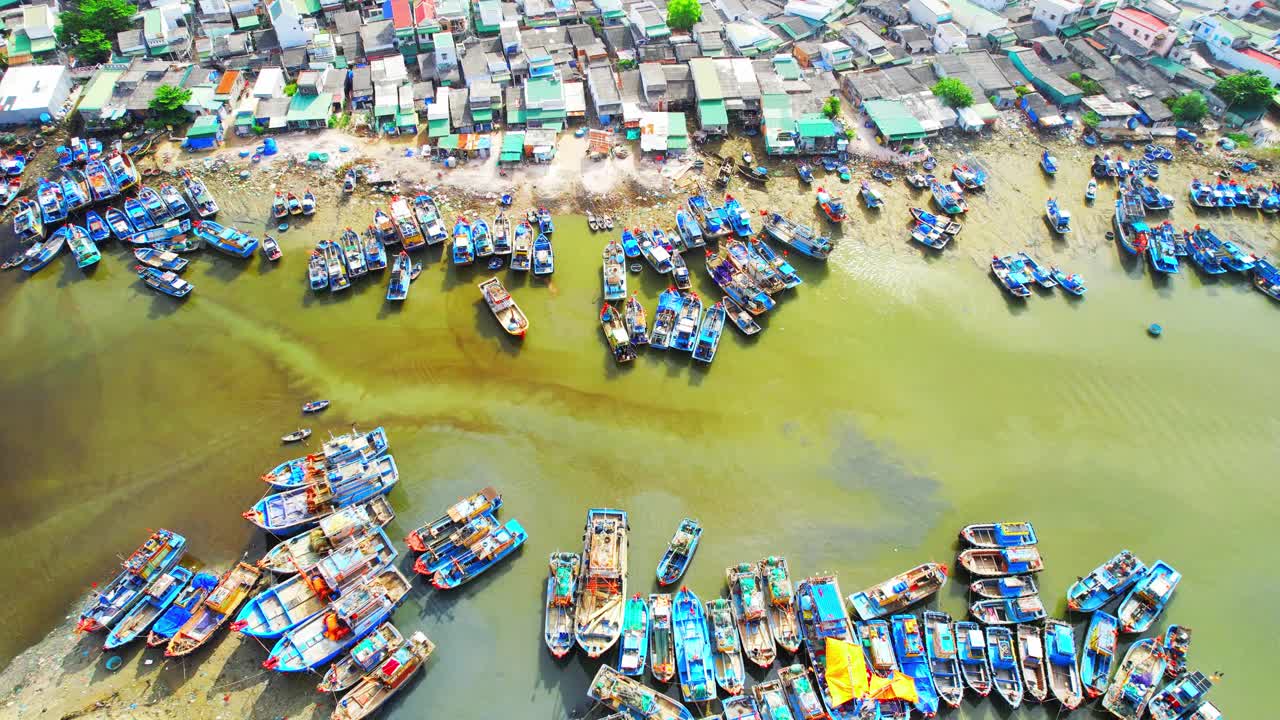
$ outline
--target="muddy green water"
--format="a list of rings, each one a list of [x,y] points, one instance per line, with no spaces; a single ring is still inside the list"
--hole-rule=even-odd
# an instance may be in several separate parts
[[[502,336],[474,287],[487,271],[447,269],[436,249],[402,309],[384,303],[385,284],[364,282],[341,297],[307,291],[302,246],[369,216],[365,204],[341,221],[332,207],[283,236],[287,255],[278,267],[204,254],[187,271],[198,290],[182,305],[144,289],[117,245],[89,278],[64,257],[34,277],[0,277],[0,456],[5,458],[0,494],[1,657],[10,658],[64,618],[74,600],[154,527],[177,528],[191,539],[191,557],[219,568],[264,543],[238,514],[263,493],[257,474],[293,453],[275,439],[299,425],[303,399],[330,397],[334,408],[307,423],[320,434],[356,423],[386,425],[403,478],[390,497],[401,515],[389,532],[397,538],[454,499],[488,483],[502,488],[505,516],[519,518],[532,536],[518,556],[461,590],[443,595],[420,587],[396,616],[401,629],[423,629],[439,644],[437,659],[385,717],[560,718],[581,714],[593,664],[553,661],[540,643],[546,554],[579,548],[586,507],[617,506],[631,511],[631,591],[649,592],[657,558],[681,516],[697,516],[708,529],[687,581],[704,600],[721,594],[726,565],[785,553],[796,576],[836,570],[847,594],[924,560],[953,561],[956,531],[966,522],[1033,519],[1048,566],[1040,579],[1048,605],[1061,615],[1066,584],[1123,547],[1178,566],[1185,578],[1163,620],[1195,627],[1192,667],[1227,672],[1213,699],[1233,717],[1261,717],[1276,627],[1256,612],[1273,604],[1277,585],[1268,563],[1277,519],[1270,470],[1279,463],[1280,307],[1232,276],[1208,281],[1188,267],[1168,281],[1131,262],[1105,241],[1110,205],[1083,206],[1084,164],[1063,153],[1064,171],[1048,190],[1031,157],[1006,155],[993,162],[997,185],[975,200],[964,233],[942,256],[923,254],[906,240],[907,191],[897,184],[879,217],[860,210],[828,265],[793,258],[806,283],[785,297],[755,340],[728,333],[712,368],[694,368],[688,356],[650,352],[624,369],[612,364],[598,329],[601,236],[590,236],[581,219],[558,219],[556,275],[550,285],[502,273],[533,325],[522,344]],[[1029,248],[1089,280],[1086,300],[1041,292],[1024,303],[1008,300],[985,271],[991,251]],[[1237,230],[1261,251],[1276,251],[1276,224],[1260,217],[1198,218],[1185,205],[1185,174],[1173,169],[1161,184],[1180,200],[1174,220]],[[1076,231],[1065,243],[1051,238],[1041,215],[1045,194],[1055,191],[1075,214]],[[223,221],[265,228],[257,200],[227,197]],[[629,279],[651,310],[664,284],[649,270]],[[998,702],[969,702],[958,718],[1005,717]],[[952,582],[938,602],[944,610],[964,615],[964,587]],[[298,708],[314,701],[308,678],[272,680],[279,688],[298,688]],[[698,290],[713,295],[699,259],[693,262]],[[1143,332],[1152,321],[1167,328],[1159,341]]]

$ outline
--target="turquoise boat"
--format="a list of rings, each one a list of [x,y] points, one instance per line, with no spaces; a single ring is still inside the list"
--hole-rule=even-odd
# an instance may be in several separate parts
[[[1003,577],[978,579],[970,584],[970,591],[982,598],[999,599],[1024,597],[1039,594],[1037,585],[1033,576],[1007,576]]]
[[[1196,670],[1171,683],[1158,692],[1147,705],[1151,720],[1182,720],[1192,710],[1199,707],[1212,687],[1215,680]]]
[[[1069,609],[1076,612],[1092,612],[1099,609],[1124,592],[1148,571],[1146,565],[1132,553],[1125,549],[1074,583],[1068,590],[1066,596]]]
[[[77,625],[77,631],[91,632],[111,627],[144,597],[149,587],[178,563],[186,548],[186,537],[165,529],[160,529],[155,532],[123,562],[123,571],[102,589],[96,593],[81,613]]]
[[[1146,574],[1139,579],[1121,603],[1117,612],[1121,631],[1127,633],[1141,633],[1146,631],[1160,614],[1171,598],[1181,579],[1181,574],[1164,561],[1156,561]]]
[[[693,216],[684,210],[678,210],[675,216],[677,229],[685,248],[697,248],[706,246],[702,229]]]
[[[103,219],[101,215],[94,211],[90,211],[85,214],[85,227],[88,232],[90,238],[96,243],[104,242],[110,239],[111,235],[111,230]]]
[[[888,622],[882,619],[876,619],[863,622],[857,622],[855,626],[864,651],[869,671],[879,677],[885,679],[891,678],[900,673],[900,668],[898,663]],[[878,701],[880,715],[883,720],[908,720],[912,707],[907,701],[899,699]],[[844,716],[851,719],[858,717],[856,713],[849,713]]]
[[[803,283],[803,281],[795,270],[784,257],[775,252],[763,239],[756,237],[748,240],[748,248],[752,253],[774,269],[782,281],[784,288],[791,289]]]
[[[675,319],[672,338],[669,348],[684,352],[692,352],[698,336],[702,314],[702,301],[696,292],[691,291],[683,294],[681,308]]]
[[[1044,645],[1048,660],[1046,671],[1048,687],[1054,696],[1066,710],[1075,710],[1083,701],[1084,697],[1078,669],[1073,628],[1070,624],[1057,619],[1047,619],[1044,628]]]
[[[551,275],[554,271],[554,255],[552,243],[548,235],[543,231],[535,238],[532,248],[533,252],[532,259],[532,271],[534,275]]]
[[[750,214],[744,209],[739,201],[730,195],[726,195],[724,205],[720,210],[722,218],[726,221],[733,232],[740,238],[747,238],[754,234],[751,223]]]
[[[678,526],[665,552],[658,564],[656,574],[659,585],[668,586],[680,580],[692,559],[698,545],[703,529],[696,519],[684,518]]]
[[[1014,650],[1014,637],[1010,629],[1005,627],[987,627],[985,631],[992,674],[992,683],[995,690],[1013,710],[1021,706],[1024,695],[1022,679],[1017,656]]]
[[[986,697],[991,689],[990,669],[988,663],[985,636],[979,624],[969,621],[958,621],[953,625],[957,646],[957,653],[962,677],[967,687],[981,697]]]
[[[1123,720],[1137,720],[1142,717],[1152,696],[1164,674],[1165,660],[1156,638],[1140,640],[1129,648],[1110,686],[1102,698],[1101,705],[1114,716]]]
[[[145,632],[150,625],[169,608],[187,586],[193,575],[192,570],[176,565],[158,578],[147,589],[143,597],[113,629],[108,635],[103,647],[104,651],[109,651],[129,643]]]
[[[1179,272],[1179,267],[1171,224],[1167,221],[1153,228],[1147,248],[1149,259],[1154,269],[1159,272],[1167,274],[1175,274]]]
[[[740,694],[744,689],[745,673],[740,641],[730,602],[723,597],[706,602],[706,609],[709,621],[714,663],[713,672],[718,686],[731,696]]]
[[[112,234],[118,241],[123,242],[134,234],[135,229],[124,212],[116,208],[112,207],[106,209],[104,215],[106,223]]]
[[[35,243],[27,249],[23,256],[23,261],[21,268],[28,273],[34,273],[46,267],[63,249],[71,235],[70,226],[61,226],[49,238]]]
[[[937,713],[939,702],[939,695],[935,685],[923,639],[919,620],[914,614],[892,615],[891,622],[895,644],[895,650],[902,671],[914,679],[918,699],[914,704],[915,710],[926,717],[932,717]],[[958,646],[963,650],[965,644]],[[960,632],[959,623],[956,632]],[[983,659],[985,669],[985,653]]]
[[[616,717],[647,720],[693,720],[693,716],[683,705],[672,698],[657,692],[634,680],[621,674],[607,664],[601,666],[587,690],[587,697],[614,710],[620,711]]]
[[[796,719],[788,704],[780,680],[775,679],[761,682],[751,688],[751,694],[761,714],[761,718],[769,720],[792,720]]]
[[[141,231],[156,225],[156,221],[150,214],[140,201],[135,198],[127,198],[123,205],[123,210],[135,232]]]
[[[716,697],[712,663],[712,648],[709,640],[704,606],[694,593],[687,588],[682,588],[674,597],[672,620],[672,627],[675,644],[677,675],[682,697],[687,702],[708,702]]]
[[[705,313],[698,336],[697,340],[692,350],[692,356],[695,360],[707,364],[713,362],[724,327],[727,315],[722,303],[717,301]]]
[[[683,302],[679,291],[673,287],[669,287],[660,294],[652,332],[649,337],[649,347],[656,349],[668,349],[675,323]]]
[[[1020,522],[1010,522],[971,524],[963,528],[960,532],[961,539],[975,547],[1011,547],[1037,544],[1037,537],[1031,522],[1018,521]]]
[[[137,198],[154,222],[160,223],[170,219],[170,213],[168,207],[158,193],[152,188],[143,185],[139,190]]]
[[[84,270],[98,263],[102,259],[99,250],[83,226],[69,224],[62,229],[69,228],[67,244],[74,258],[79,269]]]
[[[215,574],[207,572],[200,572],[193,577],[188,585],[184,587],[173,602],[155,621],[147,638],[146,643],[148,647],[158,647],[167,643],[187,621],[218,583],[220,578]]]
[[[263,480],[278,489],[291,489],[322,480],[335,478],[332,472],[353,462],[364,463],[385,455],[389,448],[389,442],[384,428],[380,426],[364,433],[353,428],[351,432],[332,437],[322,443],[320,451],[281,463],[262,476]]]
[[[643,677],[646,667],[649,638],[649,614],[647,602],[640,594],[634,594],[626,603],[621,637],[619,647],[618,669],[625,675],[632,677]]]
[[[922,616],[924,627],[925,647],[935,688],[941,701],[953,708],[958,708],[963,698],[964,686],[960,673],[955,636],[951,618],[947,613],[936,611],[923,611]]]
[[[1110,673],[1117,647],[1118,621],[1114,615],[1101,611],[1094,614],[1085,637],[1083,651],[1080,657],[1080,672],[1081,682],[1088,696],[1094,698],[1104,694],[1108,688],[1110,680]]]
[[[413,566],[414,572],[429,578],[470,554],[479,541],[500,530],[502,525],[491,511],[486,511],[472,518],[449,534],[435,539],[415,561]]]
[[[334,480],[327,479],[308,485],[265,496],[242,515],[259,527],[275,535],[291,535],[314,524],[344,507],[361,503],[390,491],[399,479],[398,471],[392,455],[385,455],[362,467],[363,471]]]
[[[836,577],[827,573],[807,578],[799,583],[795,592],[796,614],[805,648],[810,658],[822,699],[834,720],[850,720],[861,717],[869,701],[857,698],[838,703],[833,698],[827,674],[828,657],[826,652],[828,639],[843,642],[848,647],[857,646],[858,640],[845,608]],[[906,717],[909,707],[898,700],[879,704],[883,717]],[[885,705],[901,708],[903,715],[884,714]],[[887,624],[884,624],[884,637],[892,654]]]
[[[193,230],[195,234],[215,249],[228,255],[243,259],[251,257],[258,247],[260,241],[234,228],[225,227],[214,221],[205,219],[193,222]]]
[[[490,533],[471,546],[470,550],[435,573],[432,577],[432,583],[435,588],[442,590],[457,588],[490,569],[517,549],[527,540],[527,533],[516,519],[510,519],[500,528]]]
[[[564,658],[574,647],[573,622],[579,587],[578,583],[582,562],[581,557],[578,553],[554,552],[549,555],[549,571],[545,596],[544,642],[555,658]],[[646,634],[648,616],[646,607]]]
[[[1037,594],[1021,597],[980,600],[972,603],[970,607],[970,613],[978,621],[988,625],[1009,625],[1038,622],[1046,616],[1045,608]]]

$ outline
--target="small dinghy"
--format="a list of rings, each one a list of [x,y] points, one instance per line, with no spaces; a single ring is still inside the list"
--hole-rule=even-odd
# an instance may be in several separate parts
[[[291,443],[301,441],[309,437],[313,432],[307,428],[301,428],[281,437],[281,441],[284,443]]]
[[[955,637],[951,617],[946,613],[935,611],[926,611],[922,614],[926,650],[935,687],[941,701],[954,708],[959,707],[963,698],[964,684],[960,674]]]
[[[581,557],[578,553],[553,552],[550,556],[546,595],[544,631],[544,642],[554,657],[561,658],[567,655],[574,646],[573,624],[578,592],[578,583],[581,567]]]
[[[703,531],[701,525],[695,520],[685,517],[678,526],[663,556],[658,563],[656,575],[660,585],[667,586],[679,581],[685,572],[695,553]]]
[[[329,407],[331,401],[324,399],[306,402],[302,407],[302,412],[307,414],[319,412]]]
[[[1080,671],[1082,684],[1089,698],[1095,698],[1106,692],[1109,685],[1112,666],[1117,647],[1118,623],[1116,616],[1101,611],[1094,614],[1085,637],[1083,651],[1080,658]]]

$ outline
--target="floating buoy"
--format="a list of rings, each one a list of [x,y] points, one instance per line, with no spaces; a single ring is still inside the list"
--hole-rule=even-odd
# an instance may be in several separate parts
[[[122,666],[123,660],[121,656],[117,655],[113,655],[106,660],[105,667],[110,671],[116,671]]]
[[[338,147],[338,151],[342,153],[345,153],[350,151],[350,147],[345,145],[341,145]]]
[[[1161,336],[1163,331],[1162,326],[1156,323],[1152,323],[1147,329],[1149,334],[1153,337],[1157,337]]]

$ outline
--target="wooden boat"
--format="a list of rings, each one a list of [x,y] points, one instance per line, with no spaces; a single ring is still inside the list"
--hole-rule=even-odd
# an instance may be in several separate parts
[[[168,243],[186,238],[187,234],[191,232],[193,227],[190,221],[184,218],[166,221],[160,225],[144,229],[124,237],[121,242],[136,246],[150,246],[154,247],[161,243]]]
[[[692,353],[694,359],[709,365],[714,359],[724,327],[726,315],[723,305],[718,302],[708,309],[703,319],[696,343],[693,348]]]
[[[705,702],[714,699],[716,695],[713,665],[713,651],[708,634],[708,627],[704,607],[695,594],[685,586],[674,596],[672,620],[675,645],[677,674],[682,697],[687,702]]]
[[[1064,621],[1053,619],[1046,619],[1043,631],[1045,652],[1048,658],[1046,672],[1048,685],[1053,695],[1066,710],[1074,710],[1083,702],[1083,693],[1078,669],[1074,636],[1072,627]]]
[[[1148,638],[1135,643],[1128,650],[1101,702],[1102,707],[1121,720],[1136,720],[1142,717],[1152,696],[1157,688],[1156,683],[1163,679],[1166,661],[1157,638]]]
[[[189,261],[172,252],[159,250],[148,247],[134,249],[134,255],[137,260],[150,267],[175,272],[179,272],[187,266]]]
[[[1038,542],[1033,527],[1030,522],[1004,522],[994,523],[971,524],[963,528],[960,533],[961,540],[975,547],[1009,547],[1025,545],[1034,545]]]
[[[197,215],[202,218],[211,218],[219,212],[219,206],[203,181],[195,177],[188,171],[182,171],[182,184],[192,204]]]
[[[414,198],[413,205],[414,217],[421,232],[425,236],[428,246],[443,243],[448,237],[439,209],[433,198],[425,194],[421,194]]]
[[[1109,560],[1075,582],[1067,591],[1067,603],[1070,610],[1080,612],[1091,612],[1100,608],[1123,593],[1134,583],[1148,571],[1146,565],[1126,548]]]
[[[370,543],[379,542],[383,539],[372,531],[386,526],[395,516],[394,510],[384,496],[378,496],[365,503],[347,506],[318,522],[316,527],[308,532],[280,541],[256,563],[259,567],[284,576],[310,569],[328,554],[346,543]]]
[[[77,170],[68,170],[60,180],[60,184],[63,195],[63,204],[68,212],[75,212],[88,206],[92,200],[84,174]]]
[[[176,597],[154,620],[145,642],[148,647],[156,647],[167,644],[170,639],[186,622],[211,591],[218,585],[219,579],[217,575],[207,572],[199,572],[181,588]],[[175,566],[174,570],[181,569]]]
[[[400,236],[398,233],[396,225],[390,216],[380,208],[376,208],[374,212],[372,220],[375,234],[379,241],[386,245],[392,245],[400,243]]]
[[[353,424],[351,432],[329,438],[323,441],[320,451],[303,457],[290,460],[280,464],[262,476],[263,480],[280,489],[289,489],[326,479],[337,479],[345,474],[344,466],[369,462],[385,454],[389,447],[389,441],[384,428],[378,427],[370,431],[357,431]],[[321,400],[314,403],[327,405],[327,401]]]
[[[167,205],[156,190],[150,187],[143,186],[139,189],[137,198],[155,224],[160,224],[172,218],[171,214]]]
[[[27,157],[24,153],[19,151],[11,154],[7,153],[0,153],[0,170],[6,175],[13,177],[19,176],[25,171],[27,163]]]
[[[745,310],[726,294],[721,299],[721,303],[726,312],[727,317],[737,329],[745,335],[754,335],[760,332],[762,328],[750,313]]]
[[[17,178],[10,178],[4,185],[3,195],[0,199],[0,208],[6,207],[14,201],[18,196],[22,186],[22,181]]]
[[[795,719],[789,706],[780,680],[775,679],[761,682],[753,686],[750,690],[762,717],[768,720],[780,720]]]
[[[316,208],[316,196],[307,188],[304,192],[301,202],[301,213],[304,215],[313,215]]]
[[[415,218],[414,211],[410,209],[408,199],[395,194],[391,200],[390,213],[395,235],[398,240],[402,243],[405,250],[411,251],[426,246],[426,239],[423,232]]]
[[[604,508],[588,509],[584,538],[582,587],[575,613],[575,640],[590,658],[599,657],[619,640],[622,624],[628,565],[628,520],[626,511]]]
[[[303,428],[285,435],[280,439],[284,443],[291,443],[300,441],[305,439],[311,435],[311,430],[307,428]]]
[[[694,248],[700,248],[705,246],[705,240],[701,226],[692,215],[684,210],[678,210],[675,216],[677,232],[682,242],[683,247],[687,249]],[[638,246],[636,250],[638,256]]]
[[[668,586],[680,580],[692,559],[700,540],[703,530],[699,521],[685,517],[679,524],[663,555],[658,564],[656,574],[659,585]]]
[[[779,678],[790,707],[795,716],[804,720],[824,720],[829,717],[810,677],[809,668],[799,663],[779,668]]]
[[[329,666],[317,688],[318,692],[333,693],[345,691],[360,681],[362,677],[375,670],[399,648],[405,641],[404,637],[392,622],[387,621],[357,643],[345,657]]]
[[[555,552],[550,554],[549,567],[549,576],[547,581],[544,629],[544,641],[555,658],[563,658],[574,646],[573,628],[573,619],[578,589],[578,579],[581,568],[581,556],[575,553]]]
[[[326,400],[314,400],[303,404],[302,409],[302,413],[313,413],[321,411],[325,409],[330,405],[330,401]]]
[[[1099,611],[1093,615],[1086,634],[1080,658],[1079,670],[1082,685],[1089,698],[1095,698],[1105,693],[1108,689],[1114,657],[1117,648],[1118,620],[1111,614]]]
[[[1039,591],[1033,576],[1008,576],[995,578],[986,578],[974,581],[970,585],[970,591],[980,597],[991,599],[1016,598],[1036,595]]]
[[[1264,258],[1258,258],[1250,273],[1253,287],[1267,296],[1275,300],[1280,300],[1280,269]]]
[[[21,267],[25,272],[34,273],[45,267],[60,253],[71,237],[71,231],[68,225],[57,228],[49,238],[32,244],[24,254]]]
[[[476,218],[472,224],[473,243],[475,248],[475,253],[477,257],[491,257],[494,253],[494,246],[491,233],[487,222],[480,218]]]
[[[764,720],[754,700],[748,695],[735,695],[722,700],[723,720]]]
[[[112,234],[118,240],[122,242],[133,236],[135,230],[125,213],[115,207],[105,209],[105,218],[106,224]]]
[[[920,623],[917,617],[911,614],[892,615],[891,621],[896,653],[902,673],[914,680],[917,696],[913,706],[916,711],[926,717],[932,717],[937,714],[940,698],[933,677],[922,634]],[[957,636],[961,633],[957,627]],[[964,642],[959,646],[964,649]],[[982,658],[985,664],[985,653]]]
[[[302,205],[300,200],[293,192],[286,192],[286,202],[287,210],[289,215],[298,215],[302,214]]]
[[[925,611],[922,615],[924,630],[925,645],[934,686],[941,701],[954,708],[958,707],[963,698],[964,684],[960,673],[957,655],[957,645],[951,617],[945,613],[937,611]]]
[[[379,241],[372,226],[368,226],[362,240],[365,264],[369,271],[379,271],[387,268],[387,257],[386,246]]]
[[[1068,235],[1071,231],[1071,215],[1069,210],[1061,208],[1054,198],[1049,198],[1046,202],[1046,207],[1045,214],[1048,222],[1052,230],[1059,235]]]
[[[747,243],[747,248],[753,256],[758,258],[771,267],[782,281],[784,289],[791,289],[800,285],[803,281],[795,270],[784,257],[777,254],[766,242],[758,238],[748,238]]]
[[[527,533],[516,519],[510,519],[501,527],[480,539],[470,547],[469,551],[454,559],[446,566],[436,571],[432,578],[432,585],[439,590],[455,589],[490,569],[521,546],[527,539]]]
[[[683,293],[681,307],[675,319],[669,348],[685,352],[692,352],[697,340],[702,312],[702,301],[696,292]]]
[[[1217,679],[1217,675],[1210,677],[1199,671],[1195,671],[1168,685],[1154,695],[1148,704],[1149,715],[1154,720],[1179,720],[1183,718],[1189,720],[1188,711],[1199,707]]]
[[[1120,623],[1121,633],[1144,633],[1159,616],[1171,598],[1181,579],[1181,574],[1164,561],[1157,560],[1151,567],[1135,584],[1120,604],[1116,613]]]
[[[1043,568],[1043,561],[1036,546],[1016,546],[1000,548],[975,548],[962,551],[958,557],[958,563],[973,575],[989,577],[1040,572]]]
[[[970,605],[970,614],[981,623],[992,625],[1002,625],[1037,622],[1045,617],[1045,609],[1037,594],[1024,597],[977,600]]]
[[[676,700],[648,688],[641,683],[625,676],[606,664],[600,667],[587,691],[588,697],[613,709],[623,711],[623,717],[630,718],[642,717],[646,720],[693,720],[692,714]]]
[[[957,621],[954,625],[958,659],[962,676],[967,687],[981,697],[987,697],[992,687],[988,661],[985,635],[982,629],[977,623],[966,621]]]
[[[786,558],[779,556],[769,556],[758,563],[760,575],[764,583],[763,587],[767,603],[767,615],[770,633],[777,645],[789,653],[797,653],[801,643],[799,626],[796,616],[794,602],[794,592]]]
[[[186,297],[194,290],[194,286],[190,283],[171,271],[163,271],[155,268],[138,265],[134,269],[147,286],[163,294],[178,298]]]
[[[778,213],[772,213],[764,220],[764,229],[766,233],[782,244],[813,259],[826,260],[834,249],[834,243],[830,238],[818,235],[811,227],[794,222]]]
[[[713,657],[713,672],[717,685],[729,695],[736,695],[742,692],[745,679],[745,674],[740,641],[730,601],[723,598],[706,601],[706,612],[709,619],[711,646]]]
[[[679,251],[674,250],[669,253],[671,265],[672,281],[678,289],[684,290],[688,290],[692,288],[691,278],[689,269],[682,255]]]
[[[689,210],[702,227],[704,238],[709,239],[714,239],[724,236],[731,231],[728,225],[721,216],[717,208],[712,207],[704,195],[691,195],[687,201]],[[637,255],[627,255],[631,257],[636,257]]]
[[[848,602],[862,620],[869,620],[886,616],[902,610],[933,595],[944,586],[948,577],[946,567],[937,563],[924,563],[896,576],[848,597]]]
[[[667,349],[670,344],[671,336],[675,326],[677,317],[681,309],[683,300],[680,294],[673,286],[669,286],[660,296],[655,316],[655,322],[649,338],[649,347],[657,349]]]
[[[860,194],[864,203],[868,209],[879,209],[883,206],[884,200],[880,193],[865,180],[860,184]]]
[[[205,644],[252,592],[260,578],[260,569],[242,562],[222,576],[217,585],[169,640],[165,652],[165,657],[178,657],[187,656]]]
[[[305,486],[265,496],[242,515],[256,525],[276,535],[292,535],[347,506],[366,502],[374,497],[387,493],[400,478],[392,455],[386,455],[366,464],[345,465],[342,473]]]
[[[409,549],[417,553],[427,552],[428,548],[438,540],[451,534],[473,519],[487,513],[496,512],[502,505],[502,496],[494,487],[487,486],[477,492],[459,500],[447,508],[440,517],[423,525],[407,535],[404,540]]]
[[[525,222],[521,222],[516,226],[513,243],[512,256],[510,262],[510,269],[514,271],[527,271],[531,268],[532,256],[532,250],[534,238],[531,226]]]
[[[135,198],[127,198],[123,205],[123,211],[132,227],[134,232],[139,232],[156,225],[156,219],[152,217],[140,201]]]
[[[471,226],[464,218],[458,217],[453,230],[453,241],[451,253],[452,261],[455,266],[463,266],[473,264],[475,257],[475,250]]]
[[[512,228],[511,223],[505,214],[500,212],[495,218],[492,228],[493,255],[508,256],[512,254]]]
[[[1011,708],[1016,709],[1021,705],[1024,694],[1021,674],[1016,653],[1014,649],[1014,639],[1011,630],[1005,627],[987,627],[985,631],[992,674],[992,684],[996,692]]]
[[[13,219],[13,228],[16,239],[20,242],[26,242],[38,240],[43,238],[45,229],[43,216],[37,203],[26,198],[19,198],[18,207]]]
[[[344,259],[344,253],[340,245],[333,241],[321,241],[320,246],[324,254],[326,266],[326,272],[328,279],[328,287],[331,292],[337,292],[349,288],[351,281]]]
[[[166,183],[161,185],[158,192],[162,200],[171,219],[182,217],[190,214],[191,208],[187,201],[177,187],[171,184]]]
[[[649,667],[655,680],[666,683],[674,677],[676,670],[676,661],[672,623],[672,596],[668,594],[650,594],[648,604],[650,619],[649,642]]]
[[[610,242],[604,247],[602,269],[604,300],[609,301],[621,300],[627,296],[625,263],[622,245],[615,240]]]
[[[607,301],[602,305],[599,317],[602,330],[615,362],[620,364],[629,362],[635,359],[637,352],[635,346],[631,343],[629,330],[622,314]]]
[[[291,630],[276,642],[262,666],[266,669],[281,672],[298,672],[309,671],[327,664],[390,618],[391,614],[411,589],[410,582],[396,569],[388,567],[361,585],[349,589],[323,612]]]
[[[776,656],[775,642],[770,631],[766,609],[764,584],[758,566],[753,563],[741,563],[726,569],[726,582],[729,588],[733,614],[746,658],[759,667],[767,669],[771,667]]]
[[[390,275],[386,299],[395,302],[404,301],[407,297],[411,282],[409,276],[411,261],[407,251],[401,250],[394,259]]]
[[[159,576],[145,588],[140,601],[133,605],[132,609],[116,624],[105,640],[103,647],[105,652],[125,645],[138,637],[172,604],[187,586],[193,575],[192,571],[180,566],[175,565]]]
[[[649,344],[646,313],[636,294],[633,293],[626,301],[624,309],[624,317],[630,343],[635,346],[645,345]]]
[[[722,251],[726,256],[731,264],[741,275],[745,276],[766,293],[771,294],[777,293],[786,288],[785,282],[775,268],[760,258],[750,250],[745,242],[733,241],[721,245]]]
[[[308,275],[310,288],[314,291],[321,291],[329,288],[328,267],[327,259],[323,249],[319,248],[311,251],[308,261]],[[327,246],[327,242],[322,241],[323,245]]]
[[[111,231],[102,217],[95,211],[90,211],[85,214],[85,228],[88,232],[90,239],[95,243],[101,243],[109,240],[111,236]]]
[[[276,239],[269,234],[264,236],[261,246],[262,254],[270,261],[274,262],[279,260],[282,256],[282,252]]]
[[[1056,266],[1050,266],[1050,274],[1054,281],[1067,292],[1076,296],[1083,296],[1087,290],[1084,279],[1081,275],[1074,273],[1067,273],[1061,270]]]
[[[331,720],[357,720],[370,717],[396,693],[405,687],[407,681],[419,672],[434,651],[435,645],[422,632],[415,632],[407,641],[390,653],[386,661],[367,674],[345,695],[338,701]]]
[[[342,258],[350,277],[354,279],[367,274],[368,270],[365,260],[364,251],[359,236],[349,228],[345,228],[338,242],[342,252]]]
[[[932,197],[935,203],[942,212],[952,216],[965,213],[968,209],[967,203],[956,186],[950,183],[946,184],[935,181],[930,186]]]
[[[68,211],[63,199],[63,190],[57,183],[51,182],[41,177],[37,183],[36,199],[44,225],[51,225],[66,219]]]
[[[343,190],[344,194],[352,194],[356,188],[357,182],[357,175],[353,169],[348,169],[344,176],[343,185]]]
[[[1224,717],[1220,710],[1212,703],[1205,702],[1189,714],[1185,716],[1185,720],[1220,720]]]
[[[643,677],[648,653],[650,624],[648,607],[644,598],[639,593],[626,600],[622,632],[619,648],[618,669],[625,675],[633,677]]]
[[[544,207],[537,209],[536,215],[538,228],[540,233],[549,236],[554,232],[554,226],[550,212]]]
[[[502,329],[510,335],[523,338],[529,326],[528,320],[510,294],[496,276],[481,282],[478,286],[486,303]]]
[[[483,541],[501,530],[502,526],[493,514],[485,513],[467,522],[451,533],[441,537],[428,544],[425,552],[416,559],[413,566],[414,572],[432,578],[440,571],[450,567],[457,561],[471,557],[478,551],[483,550]]]
[[[666,274],[671,272],[673,268],[672,260],[666,249],[654,241],[652,235],[646,232],[637,230],[638,242],[642,256],[658,274]]]
[[[851,675],[857,668],[849,663],[861,659],[857,636],[846,612],[835,575],[823,574],[803,579],[796,591],[796,617],[803,642],[810,659],[816,681],[817,691],[834,719],[859,718],[864,708],[865,699],[856,697],[853,693],[833,694],[833,686],[827,674],[832,670],[837,678]],[[784,687],[795,706],[796,695],[783,677]],[[886,624],[884,637],[891,645]]]
[[[1186,657],[1191,641],[1192,629],[1178,624],[1168,626],[1163,641],[1163,650],[1166,656],[1166,674],[1168,678],[1173,679],[1183,674],[1186,669]]]
[[[1025,693],[1037,702],[1042,702],[1048,697],[1048,685],[1044,652],[1044,643],[1039,628],[1031,625],[1017,625],[1016,632],[1018,647],[1019,669]]]
[[[106,164],[115,185],[121,192],[137,184],[139,175],[131,159],[129,154],[114,151],[106,157]]]
[[[193,223],[193,229],[194,233],[216,250],[237,258],[246,258],[251,257],[259,244],[257,240],[234,228],[222,226],[212,220],[198,220]]]
[[[90,237],[86,229],[78,225],[68,224],[59,230],[65,232],[67,239],[67,245],[79,269],[84,270],[95,265],[101,260],[101,256],[96,245]]]
[[[1055,175],[1058,169],[1058,165],[1056,157],[1047,150],[1044,150],[1040,159],[1040,165],[1043,171],[1049,175]]]

